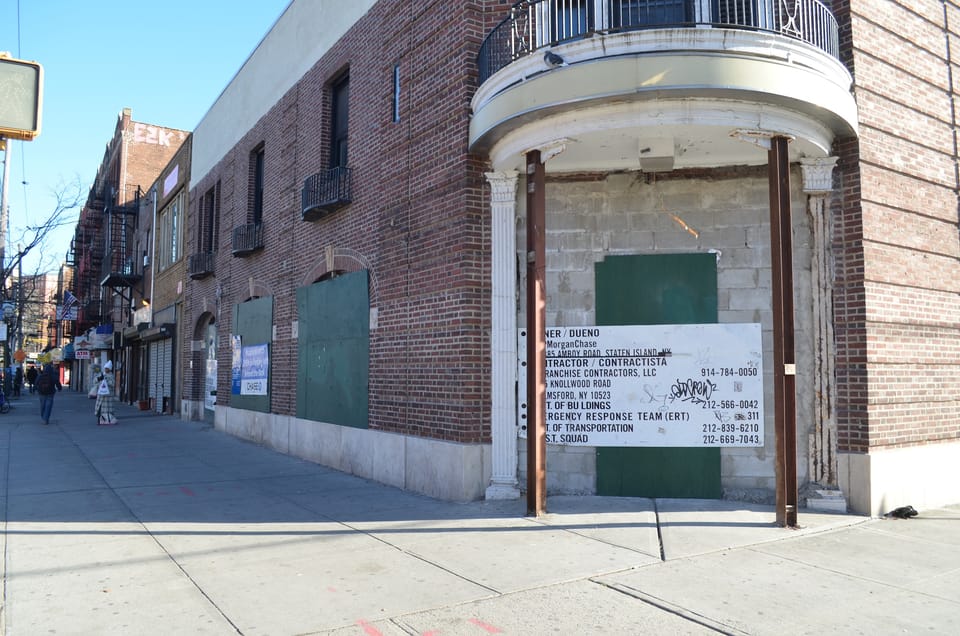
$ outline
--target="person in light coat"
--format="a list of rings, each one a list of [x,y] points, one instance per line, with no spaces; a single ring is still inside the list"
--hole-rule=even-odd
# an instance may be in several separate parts
[[[103,372],[97,376],[98,384],[97,396],[95,406],[95,414],[97,415],[98,425],[113,425],[117,423],[115,411],[116,398],[115,395],[115,380],[113,372],[113,365],[112,361],[107,361],[103,368]]]

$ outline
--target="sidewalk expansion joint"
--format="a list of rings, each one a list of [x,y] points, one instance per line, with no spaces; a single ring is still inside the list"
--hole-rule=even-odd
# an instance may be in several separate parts
[[[659,550],[661,562],[666,561],[663,540],[662,531],[656,497],[652,501],[654,510]]]
[[[623,584],[619,583],[612,583],[591,579],[591,581],[612,590],[633,598],[668,613],[716,632],[733,636],[748,636],[748,633],[687,609]]]

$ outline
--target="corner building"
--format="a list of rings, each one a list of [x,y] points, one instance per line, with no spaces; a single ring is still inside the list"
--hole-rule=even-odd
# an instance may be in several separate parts
[[[781,260],[786,256],[795,336],[785,365],[795,387],[796,451],[791,453],[801,489],[836,492],[854,511],[876,513],[907,502],[917,507],[960,501],[955,468],[960,454],[958,256],[956,125],[952,115],[956,6],[951,2],[721,0],[654,2],[606,0],[505,2],[309,2],[294,0],[194,131],[187,241],[183,414],[212,418],[218,429],[351,473],[437,497],[457,500],[518,497],[526,476],[524,352],[517,335],[527,324],[528,204],[542,212],[545,327],[721,323],[761,326],[764,439],[752,447],[664,448],[549,444],[546,458],[547,492],[636,496],[710,496],[772,501],[775,483],[774,416],[781,350],[773,329]],[[772,207],[791,224],[779,234],[771,231]]]

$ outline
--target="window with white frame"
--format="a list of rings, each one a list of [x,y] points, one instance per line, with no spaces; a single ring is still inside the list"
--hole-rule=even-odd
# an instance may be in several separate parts
[[[183,199],[184,194],[182,190],[158,213],[157,224],[157,268],[161,272],[180,259],[181,234],[181,219]]]

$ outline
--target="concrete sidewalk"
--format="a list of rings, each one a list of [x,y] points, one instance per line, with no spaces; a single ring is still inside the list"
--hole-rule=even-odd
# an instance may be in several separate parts
[[[119,406],[120,426],[96,427],[92,399],[66,390],[57,396],[51,426],[41,426],[36,397],[25,395],[0,421],[0,451],[4,521],[3,629],[6,634],[463,634],[535,634],[746,633],[753,634],[954,632],[960,613],[960,507],[921,512],[918,518],[900,521],[800,512],[801,530],[775,528],[773,508],[721,501],[578,497],[550,497],[545,517],[524,518],[525,501],[449,504],[384,486],[277,453],[214,431],[210,426]]]

